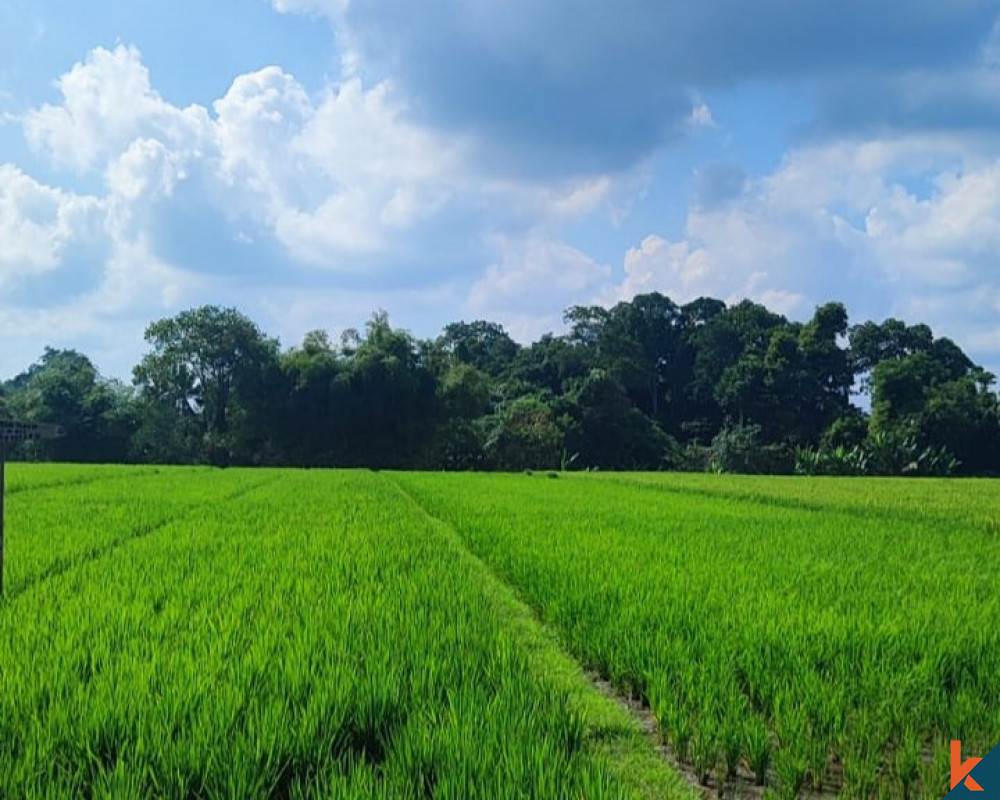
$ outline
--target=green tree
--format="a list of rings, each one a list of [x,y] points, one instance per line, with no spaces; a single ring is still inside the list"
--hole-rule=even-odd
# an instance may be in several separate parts
[[[686,429],[701,441],[709,441],[719,432],[727,419],[739,421],[759,418],[768,407],[768,372],[765,361],[774,331],[788,325],[786,318],[766,310],[764,306],[745,300],[734,306],[721,309],[711,301],[703,298],[698,305],[704,310],[685,331],[685,345],[690,351],[690,372],[683,389],[688,400]]]
[[[927,400],[926,392],[934,384],[947,380],[947,369],[926,352],[919,352],[898,358],[884,360],[875,365],[871,379],[872,405],[871,428],[873,432],[885,431],[916,422],[923,411]]]
[[[513,402],[493,419],[486,445],[488,463],[492,468],[502,470],[543,469],[554,469],[559,466],[563,447],[563,434],[556,422],[552,408],[539,397],[522,397]]]
[[[277,427],[281,453],[286,462],[298,466],[333,466],[344,459],[343,444],[347,403],[345,386],[348,357],[334,347],[325,331],[315,330],[307,333],[300,347],[294,347],[281,355],[280,362],[284,394],[284,405],[278,418],[272,422]]]
[[[156,447],[157,436],[169,434],[167,452],[176,455],[183,453],[191,460],[205,460],[215,463],[230,463],[236,451],[244,450],[238,435],[266,423],[267,411],[259,407],[264,376],[277,364],[278,344],[264,335],[254,322],[235,309],[203,306],[154,323],[147,328],[144,338],[153,348],[134,370],[134,381],[141,394],[151,428],[143,438],[146,447]],[[240,433],[230,428],[237,417],[240,421]]]
[[[990,390],[994,377],[975,365],[951,340],[944,338],[935,340],[927,326],[907,327],[891,319],[884,326],[881,338],[876,337],[878,326],[867,328],[868,342],[862,344],[871,350],[870,341],[880,342],[877,362],[870,354],[863,357],[863,363],[872,366],[867,385],[873,399],[869,439],[880,443],[905,442],[921,456],[947,452],[957,458],[964,473],[1000,471],[1000,423],[997,410],[997,396]]]
[[[8,411],[12,416],[25,421],[56,424],[63,427],[66,436],[59,439],[26,444],[21,449],[22,454],[49,460],[80,462],[119,462],[127,459],[131,437],[136,425],[132,393],[118,382],[102,378],[90,359],[76,351],[46,348],[42,358],[11,383],[16,388],[8,394]]]
[[[439,380],[437,386],[438,418],[429,460],[430,466],[450,470],[477,469],[484,465],[487,433],[484,418],[492,411],[492,382],[489,376],[468,363],[459,363],[450,368]]]
[[[600,344],[602,356],[601,365],[624,386],[634,405],[655,420],[665,419],[679,382],[675,370],[681,345],[684,319],[681,309],[667,297],[655,292],[637,296],[630,302],[618,304],[612,308],[602,333]]]
[[[507,333],[501,325],[483,320],[477,320],[470,323],[462,322],[448,324],[438,342],[439,347],[452,357],[453,363],[467,364],[488,375],[496,377],[509,368],[520,348]]]
[[[546,393],[552,396],[560,396],[569,391],[575,381],[584,378],[594,365],[594,352],[588,348],[577,344],[570,338],[545,334],[537,341],[520,351],[510,369],[503,378],[498,388],[504,399],[511,400],[523,395]]]
[[[821,426],[825,427],[835,418],[846,412],[850,404],[851,389],[854,383],[855,374],[849,350],[839,343],[848,334],[848,315],[843,303],[828,303],[817,308],[812,319],[802,328],[799,338],[799,343],[809,374],[809,379],[815,391],[815,396],[811,398]]]
[[[603,371],[595,369],[571,395],[575,404],[572,413],[576,423],[566,432],[566,450],[569,457],[575,457],[575,463],[581,466],[633,470],[662,468],[671,446],[671,439],[652,420],[633,406],[623,387]]]
[[[996,395],[988,390],[993,376],[981,371],[957,379],[936,384],[927,390],[926,401],[918,426],[928,447],[948,450],[959,460],[961,471],[968,473],[1000,473],[1000,409]]]
[[[878,364],[888,360],[898,360],[911,355],[928,352],[933,347],[933,338],[931,330],[925,325],[908,326],[898,319],[890,318],[881,323],[870,321],[852,327],[849,332],[850,356],[854,372],[861,377],[861,390],[870,393],[873,373]]]
[[[376,312],[367,323],[365,337],[348,363],[344,378],[349,401],[343,418],[350,426],[345,432],[347,463],[380,467],[419,466],[433,435],[436,412],[436,377],[421,361],[417,344],[409,332],[392,328],[386,312]]]

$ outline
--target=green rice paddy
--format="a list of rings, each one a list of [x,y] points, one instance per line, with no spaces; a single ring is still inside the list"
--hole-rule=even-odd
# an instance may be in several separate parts
[[[949,787],[948,743],[959,738],[967,755],[983,755],[1000,740],[1000,482],[743,478],[708,475],[507,475],[37,466],[8,465],[5,596],[0,600],[0,798],[614,798],[695,797],[700,792],[791,797],[820,793],[857,797],[943,797]],[[646,735],[624,701],[655,716],[655,735]]]

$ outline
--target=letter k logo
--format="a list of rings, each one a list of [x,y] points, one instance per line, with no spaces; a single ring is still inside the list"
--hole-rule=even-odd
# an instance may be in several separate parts
[[[981,762],[982,758],[971,758],[962,763],[961,758],[961,741],[952,740],[950,754],[951,776],[951,788],[954,789],[964,778],[964,786],[971,791],[981,792],[985,790],[968,774]]]

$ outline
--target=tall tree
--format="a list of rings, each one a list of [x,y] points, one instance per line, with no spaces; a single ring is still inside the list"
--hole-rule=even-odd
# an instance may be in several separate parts
[[[656,292],[637,296],[630,302],[617,304],[611,311],[603,331],[601,344],[606,360],[607,368],[621,381],[635,405],[655,420],[661,420],[667,413],[666,405],[676,387],[670,376],[674,373],[681,341],[683,318],[681,309],[667,297]]]
[[[602,370],[593,370],[570,395],[575,404],[569,408],[576,422],[566,432],[566,448],[568,457],[574,457],[580,466],[597,466],[604,469],[659,469],[663,467],[672,442],[656,423],[632,405],[623,387]]]
[[[559,466],[563,447],[563,435],[557,424],[551,407],[539,397],[526,396],[517,399],[492,418],[492,424],[486,444],[486,453],[490,466],[499,470],[540,469],[553,469]]]
[[[351,427],[346,436],[350,449],[350,463],[381,467],[402,467],[408,465],[418,465],[433,434],[436,408],[436,388],[434,375],[421,361],[417,344],[409,332],[391,327],[386,312],[376,312],[367,323],[365,335],[349,363],[345,376],[351,402],[347,412]]]
[[[930,351],[933,345],[933,337],[930,328],[925,325],[908,326],[900,320],[890,317],[881,323],[870,321],[851,327],[849,333],[850,355],[855,373],[861,377],[861,391],[870,393],[873,371],[883,361],[900,359],[907,356]]]
[[[260,376],[277,362],[278,343],[266,337],[253,321],[235,309],[203,306],[154,323],[147,328],[144,338],[153,348],[134,370],[134,381],[148,406],[156,410],[158,429],[164,422],[179,425],[180,436],[189,435],[189,442],[195,449],[190,456],[197,460],[205,459],[215,463],[227,463],[233,456],[235,441],[230,430],[232,418],[241,413],[246,417],[254,417],[259,396],[250,385],[260,386]]]
[[[576,344],[569,338],[545,334],[530,346],[521,349],[499,388],[505,399],[512,399],[518,396],[532,394],[562,395],[570,389],[574,381],[585,376],[593,366],[595,355],[589,348]]]
[[[441,348],[453,357],[455,362],[470,365],[482,372],[495,377],[508,368],[517,354],[519,347],[501,325],[483,320],[477,320],[470,323],[464,321],[448,324],[438,342]]]
[[[281,451],[288,462],[297,466],[333,466],[344,457],[343,448],[344,428],[350,422],[344,418],[347,405],[344,388],[349,356],[343,355],[343,348],[338,352],[325,331],[316,330],[307,332],[300,347],[293,347],[281,356],[280,362],[284,385],[285,399],[280,419],[273,422],[278,428]]]

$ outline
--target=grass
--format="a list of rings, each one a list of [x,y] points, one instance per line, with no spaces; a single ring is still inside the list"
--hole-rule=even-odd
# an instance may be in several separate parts
[[[742,769],[756,773],[776,796],[791,796],[832,783],[847,796],[942,797],[948,789],[948,741],[961,738],[968,752],[984,754],[1000,739],[1000,600],[994,579],[1000,565],[1000,542],[995,527],[997,485],[987,482],[774,480],[699,476],[619,476],[569,475],[557,483],[523,476],[397,474],[393,476],[428,512],[452,525],[478,557],[509,583],[581,662],[651,707],[667,740],[703,780]]]
[[[0,606],[0,796],[24,798],[351,798],[573,798],[688,797],[690,791],[662,764],[627,713],[597,694],[524,604],[465,548],[455,530],[426,514],[389,479],[366,473],[165,469],[158,472],[101,470],[94,480],[75,470],[47,468],[9,497],[8,563],[12,578]]]
[[[849,797],[943,797],[948,788],[948,742],[961,738],[966,756],[984,755],[1000,738],[1000,600],[995,577],[1000,567],[1000,483],[985,481],[742,478],[726,476],[607,474],[466,475],[184,468],[13,466],[8,471],[7,591],[0,601],[0,798],[177,798],[691,798],[695,791],[664,762],[631,713],[593,688],[588,671],[652,710],[663,738],[697,779],[724,789],[737,779],[760,782],[772,797],[793,797],[823,786]]]

